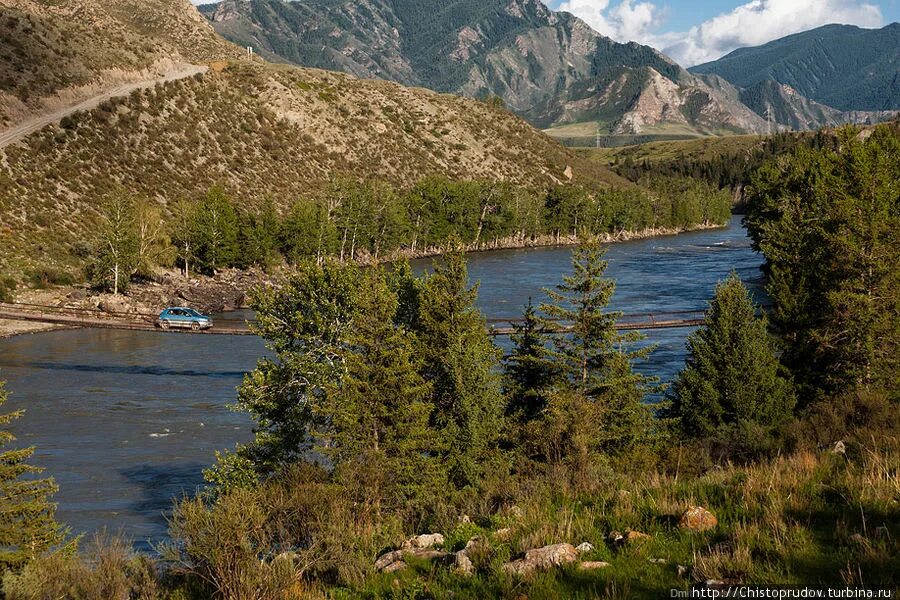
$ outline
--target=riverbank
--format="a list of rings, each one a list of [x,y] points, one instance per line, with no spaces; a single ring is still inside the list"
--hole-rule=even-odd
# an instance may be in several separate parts
[[[60,287],[40,290],[27,290],[17,295],[15,302],[38,306],[95,310],[109,314],[152,315],[169,306],[188,306],[207,313],[224,313],[247,308],[249,292],[256,286],[273,284],[291,273],[289,268],[280,267],[269,273],[257,268],[244,271],[233,269],[224,270],[213,277],[196,275],[186,280],[180,272],[172,270],[162,271],[153,280],[133,283],[125,295],[95,294],[84,285]],[[581,241],[578,236],[543,235],[538,237],[516,236],[469,245],[465,250],[471,254],[517,249],[568,247],[578,245]],[[724,229],[727,225],[706,223],[686,228],[650,228],[639,231],[623,231],[600,235],[601,242],[611,244],[665,237],[706,230]],[[32,322],[0,320],[0,339],[57,330],[63,327]],[[415,260],[440,256],[443,251],[441,247],[427,247],[413,251],[407,250],[377,259],[369,256],[357,256],[362,265],[384,264],[400,259]]]

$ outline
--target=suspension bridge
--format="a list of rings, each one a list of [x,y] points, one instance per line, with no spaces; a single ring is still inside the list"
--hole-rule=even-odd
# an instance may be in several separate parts
[[[254,335],[251,326],[254,322],[237,318],[217,317],[213,328],[201,331],[169,329],[164,331],[157,326],[157,315],[149,313],[130,313],[102,311],[98,309],[78,308],[18,303],[14,304],[0,303],[0,320],[26,321],[75,328],[86,328],[157,332],[175,334],[249,336]],[[704,310],[690,310],[653,313],[622,314],[617,321],[616,328],[621,331],[634,331],[696,327],[703,323]],[[518,318],[492,318],[486,320],[489,335],[497,337],[508,336],[515,333],[522,320]],[[544,326],[541,331],[552,334],[565,334],[570,328],[561,322],[558,326]]]

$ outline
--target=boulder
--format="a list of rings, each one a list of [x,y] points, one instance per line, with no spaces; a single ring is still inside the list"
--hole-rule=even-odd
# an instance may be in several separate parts
[[[588,542],[583,542],[576,547],[576,551],[580,554],[588,553],[594,550],[594,546]]]
[[[468,577],[473,575],[475,571],[474,566],[471,560],[468,556],[465,549],[454,553],[453,566],[453,570],[456,574],[464,577]]]
[[[400,550],[395,550],[383,554],[376,559],[374,567],[378,571],[383,571],[390,565],[402,559],[404,553]]]
[[[403,549],[418,549],[431,548],[444,543],[444,538],[442,534],[438,533],[419,535],[404,541],[401,547]]]
[[[612,565],[606,562],[600,561],[587,561],[579,564],[578,567],[581,570],[596,570],[608,568]]]
[[[98,307],[103,313],[129,313],[133,312],[133,309],[129,302],[122,296],[107,296],[100,299]]]
[[[392,573],[408,568],[408,564],[401,560],[400,561],[396,561],[390,564],[382,570],[385,573]]]
[[[694,531],[706,531],[715,528],[718,523],[717,518],[709,511],[703,507],[695,506],[690,506],[683,514],[680,520],[679,525],[682,529],[686,529]]]
[[[502,566],[503,571],[510,574],[522,576],[537,571],[544,571],[574,562],[577,558],[577,551],[573,545],[566,543],[562,543],[529,550],[525,554],[524,558],[507,563]]]

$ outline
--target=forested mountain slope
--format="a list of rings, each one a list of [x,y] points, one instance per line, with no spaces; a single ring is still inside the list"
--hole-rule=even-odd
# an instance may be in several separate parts
[[[741,103],[731,86],[710,86],[655,50],[634,43],[620,44],[600,35],[571,14],[553,12],[537,0],[364,0],[357,2],[302,0],[293,3],[280,0],[228,0],[201,8],[217,30],[229,40],[258,48],[268,58],[347,72],[361,77],[385,79],[473,97],[500,96],[509,108],[541,128],[589,121],[603,132],[629,134],[670,129],[697,134],[764,130],[765,122]]]
[[[842,111],[876,111],[900,109],[900,23],[894,23],[881,29],[864,29],[847,25],[829,25],[776,40],[762,46],[739,49],[716,61],[691,68],[692,73],[716,74],[742,88],[749,88],[763,81],[772,80],[789,86],[808,98]]]

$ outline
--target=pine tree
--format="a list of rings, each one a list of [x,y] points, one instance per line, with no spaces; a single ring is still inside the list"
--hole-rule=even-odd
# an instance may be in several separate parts
[[[420,502],[438,489],[436,433],[430,429],[429,387],[420,374],[421,360],[416,352],[414,335],[395,323],[398,297],[390,290],[381,270],[367,273],[358,290],[357,315],[347,339],[349,350],[345,362],[345,373],[341,381],[330,384],[322,403],[314,406],[315,421],[324,425],[316,434],[319,452],[330,459],[335,468],[336,478],[364,505],[379,513],[383,510],[421,510]]]
[[[66,533],[54,520],[55,506],[49,499],[58,489],[52,479],[40,479],[32,477],[43,470],[26,463],[34,454],[34,448],[16,449],[5,449],[9,444],[15,441],[15,437],[4,429],[0,434],[0,478],[0,573],[10,570],[17,570],[40,555],[62,544]],[[23,410],[0,415],[0,426],[7,426],[23,415]],[[0,381],[0,407],[7,401],[7,395]]]
[[[522,323],[515,326],[516,333],[511,336],[514,347],[512,352],[505,360],[504,368],[505,378],[505,389],[508,399],[507,414],[523,424],[538,418],[547,405],[547,395],[559,377],[553,364],[548,358],[548,347],[549,341],[530,298],[524,312]]]
[[[742,432],[750,435],[767,434],[791,417],[795,399],[790,382],[781,376],[775,341],[768,334],[766,317],[758,317],[748,291],[737,275],[733,274],[718,286],[702,327],[689,337],[687,365],[674,384],[671,394],[671,406],[667,411],[668,416],[675,418],[683,434],[688,438],[701,439],[713,438],[727,443]]]
[[[615,325],[621,313],[606,311],[615,290],[615,281],[604,277],[608,264],[604,259],[605,249],[595,240],[590,240],[574,251],[572,262],[573,270],[555,290],[545,290],[551,302],[541,304],[541,311],[548,317],[544,321],[545,328],[567,326],[567,334],[555,337],[550,357],[565,383],[563,387],[599,405],[599,414],[603,415],[597,425],[596,440],[599,447],[612,451],[622,450],[647,439],[652,427],[650,410],[644,403],[645,395],[653,389],[654,381],[633,371],[632,363],[647,357],[653,348],[649,346],[634,350],[627,347],[640,341],[643,337],[637,334],[621,335]]]
[[[498,368],[499,352],[488,336],[484,318],[475,306],[477,286],[469,288],[465,257],[460,249],[450,251],[436,264],[434,273],[427,278],[422,286],[419,309],[420,337],[424,358],[424,376],[433,386],[432,400],[433,406],[432,424],[443,436],[446,442],[444,457],[452,482],[459,488],[477,484],[498,457],[498,444],[503,425],[504,402]]]

